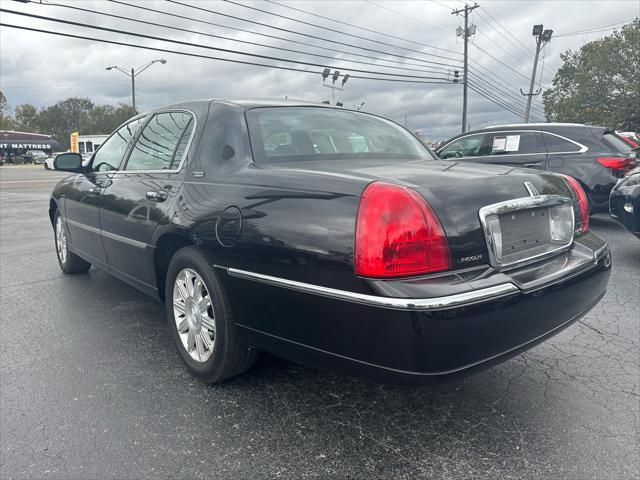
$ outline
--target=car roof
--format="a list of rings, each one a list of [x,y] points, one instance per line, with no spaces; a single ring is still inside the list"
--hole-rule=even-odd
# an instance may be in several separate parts
[[[222,99],[211,98],[207,99],[196,99],[162,106],[161,108],[188,108],[189,106],[196,107],[202,107],[212,102],[230,105],[245,109],[260,107],[289,107],[306,106],[313,107],[336,108],[343,110],[349,110],[348,108],[340,107],[324,103],[304,100],[291,99],[271,98],[241,99]]]
[[[542,123],[524,123],[502,124],[489,126],[481,128],[483,130],[496,128],[513,127],[517,127],[521,128],[526,127],[543,127],[547,128],[560,127],[591,127],[588,125],[577,123],[548,122],[544,122]]]
[[[456,139],[467,136],[477,134],[482,134],[500,131],[521,131],[523,130],[544,131],[571,137],[573,132],[583,129],[589,129],[593,132],[595,130],[606,131],[606,127],[601,127],[575,123],[553,123],[520,123],[496,125],[486,127],[461,133],[450,138],[445,141],[440,148],[444,147]]]

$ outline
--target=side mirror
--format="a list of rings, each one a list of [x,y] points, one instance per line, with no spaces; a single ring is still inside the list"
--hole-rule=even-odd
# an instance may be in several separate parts
[[[76,153],[64,153],[58,155],[54,160],[54,169],[56,170],[72,172],[78,172],[82,167],[82,158],[80,154]]]

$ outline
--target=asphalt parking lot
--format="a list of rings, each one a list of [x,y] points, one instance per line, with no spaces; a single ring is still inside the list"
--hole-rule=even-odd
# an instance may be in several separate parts
[[[206,386],[193,380],[182,365],[165,327],[163,306],[95,268],[85,275],[63,276],[57,264],[48,212],[49,191],[63,174],[29,166],[0,168],[0,478],[45,478],[427,478],[628,479],[640,477],[640,330],[640,242],[603,214],[592,219],[592,229],[606,239],[612,247],[614,265],[607,295],[586,317],[547,342],[506,363],[459,382],[433,388],[414,389],[383,386],[308,368],[266,355],[251,372],[220,385]]]

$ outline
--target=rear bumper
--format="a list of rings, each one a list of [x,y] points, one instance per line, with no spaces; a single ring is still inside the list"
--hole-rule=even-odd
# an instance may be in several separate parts
[[[231,292],[235,305],[240,305],[238,325],[245,339],[262,349],[304,363],[386,383],[425,384],[461,377],[503,361],[559,332],[584,315],[605,293],[611,266],[609,247],[595,235],[587,234],[568,252],[551,260],[506,273],[490,272],[451,275],[458,279],[457,283],[449,277],[372,284],[372,297],[381,300],[341,298],[333,292],[329,295],[305,291],[299,286],[283,288],[272,281],[258,280],[229,268]],[[416,298],[416,291],[432,292],[428,297]],[[433,295],[433,291],[448,292],[448,295]],[[402,292],[412,297],[401,298]]]

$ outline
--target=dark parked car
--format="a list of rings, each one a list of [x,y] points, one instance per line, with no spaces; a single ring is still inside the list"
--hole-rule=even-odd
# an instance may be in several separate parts
[[[610,215],[637,237],[640,238],[640,168],[636,168],[625,175],[616,185],[612,190],[610,196]]]
[[[571,175],[579,181],[588,196],[591,213],[607,211],[610,191],[618,180],[627,171],[635,167],[637,161],[629,156],[633,146],[611,129],[575,124],[545,123],[494,126],[461,134],[447,141],[437,152],[439,158],[461,160],[529,168]]]
[[[28,150],[25,155],[26,163],[39,164],[44,164],[46,159],[48,156],[46,153],[40,150]]]
[[[169,327],[181,356],[194,376],[209,383],[221,380],[248,369],[261,349],[304,363],[382,381],[418,384],[464,375],[502,361],[562,330],[587,312],[604,295],[610,272],[609,245],[590,231],[585,194],[575,180],[542,172],[437,160],[407,129],[368,113],[294,102],[196,101],[162,108],[127,122],[105,141],[86,167],[77,153],[58,155],[54,168],[74,172],[54,188],[49,209],[60,266],[65,273],[86,272],[92,264],[165,302]]]

